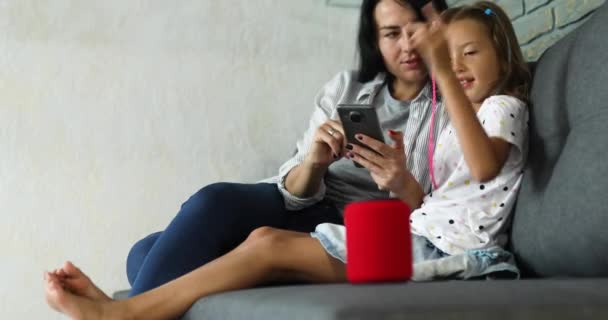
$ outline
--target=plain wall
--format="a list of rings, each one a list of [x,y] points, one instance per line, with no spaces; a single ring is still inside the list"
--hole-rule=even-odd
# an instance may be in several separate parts
[[[177,212],[182,202],[204,185],[218,181],[252,182],[276,174],[279,165],[290,155],[311,114],[315,94],[337,71],[354,66],[357,16],[353,11],[325,6],[325,0],[301,1],[269,0],[173,1],[12,0],[0,2],[0,283],[0,319],[60,319],[44,302],[42,273],[71,258],[107,292],[128,288],[124,263],[131,244],[149,233],[163,229]]]

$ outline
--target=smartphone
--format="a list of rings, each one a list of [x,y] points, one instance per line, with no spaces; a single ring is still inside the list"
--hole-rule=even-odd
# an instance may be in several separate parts
[[[355,134],[363,134],[384,143],[384,139],[375,108],[371,105],[365,104],[339,104],[337,109],[346,137],[346,142],[368,148],[368,147],[355,138]],[[356,167],[362,167],[362,166],[355,162]]]

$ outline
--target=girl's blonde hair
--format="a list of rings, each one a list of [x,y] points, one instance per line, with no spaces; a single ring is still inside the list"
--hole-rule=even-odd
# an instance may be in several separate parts
[[[480,23],[485,26],[498,56],[501,72],[501,76],[503,80],[497,90],[504,93],[514,96],[524,101],[528,102],[529,87],[531,80],[531,75],[526,62],[521,51],[516,35],[510,20],[507,15],[500,6],[488,1],[479,1],[474,4],[451,8],[443,12],[441,16],[443,23],[447,24],[460,20],[471,19]]]

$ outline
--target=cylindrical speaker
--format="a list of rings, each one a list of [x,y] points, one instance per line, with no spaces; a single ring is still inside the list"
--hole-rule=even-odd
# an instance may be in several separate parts
[[[396,200],[384,200],[355,202],[346,206],[344,212],[345,216],[347,261],[346,267],[348,280],[352,283],[402,281],[410,279],[412,275],[412,254],[410,228],[409,220],[410,208],[403,201]]]

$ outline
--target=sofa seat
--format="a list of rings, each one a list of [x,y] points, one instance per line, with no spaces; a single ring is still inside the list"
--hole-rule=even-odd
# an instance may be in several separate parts
[[[258,288],[221,293],[198,300],[184,316],[182,320],[223,319],[247,319],[251,320],[286,319],[318,319],[445,319],[490,320],[516,319],[521,320],[608,319],[608,278],[546,279],[459,281],[413,282],[389,284],[359,285],[342,284],[322,285],[299,285]],[[127,296],[124,290],[116,294],[116,298]]]

